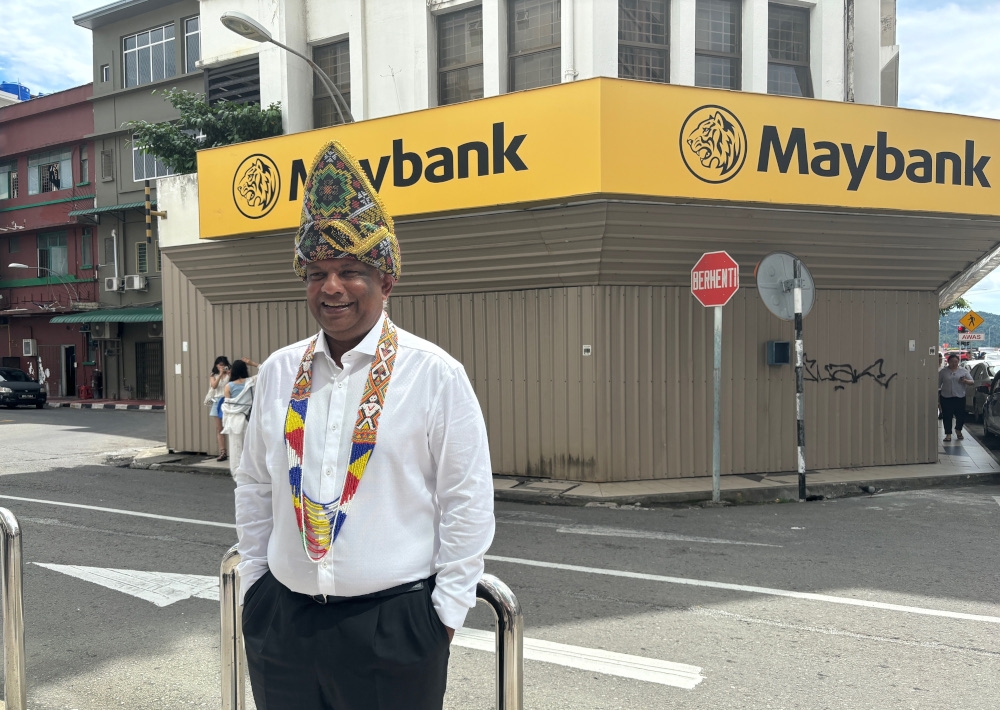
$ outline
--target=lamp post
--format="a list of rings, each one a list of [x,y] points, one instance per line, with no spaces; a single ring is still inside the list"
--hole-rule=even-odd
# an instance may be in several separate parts
[[[325,88],[331,99],[340,119],[341,123],[354,122],[350,109],[340,92],[326,73],[314,62],[306,56],[274,39],[268,30],[255,20],[244,13],[233,11],[225,11],[220,18],[223,25],[231,31],[255,42],[269,42],[302,59],[310,66]],[[347,121],[341,108],[341,103],[347,113]]]
[[[31,266],[20,263],[9,263],[8,268],[29,269],[38,269],[46,271],[49,275],[55,275],[57,279],[66,290],[69,300],[69,307],[72,308],[74,300],[79,303],[79,295],[75,288],[71,286],[68,282],[64,281],[59,274],[46,267],[38,266]],[[72,293],[70,290],[72,287]]]

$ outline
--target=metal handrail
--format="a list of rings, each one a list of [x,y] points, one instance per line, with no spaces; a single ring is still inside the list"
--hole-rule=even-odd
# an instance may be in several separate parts
[[[3,603],[2,609],[4,654],[4,700],[6,710],[26,710],[26,684],[23,619],[23,569],[21,529],[15,516],[7,508],[0,508],[0,593]]]
[[[244,665],[245,660],[238,594],[238,577],[236,568],[240,561],[237,545],[233,545],[223,557],[220,567],[220,585],[219,592],[221,615],[221,654],[222,710],[244,710],[245,704]]]
[[[497,694],[497,710],[523,710],[523,616],[518,600],[509,587],[495,576],[485,573],[477,585],[477,599],[485,602],[494,612],[496,624]]]
[[[493,612],[496,620],[497,696],[497,710],[523,710],[523,618],[519,602],[509,587],[493,575],[484,574],[477,585],[477,599],[486,602]],[[245,661],[238,595],[238,577],[236,568],[241,559],[235,544],[224,556],[220,568],[221,649],[222,671],[222,710],[244,710],[245,704],[244,665]]]

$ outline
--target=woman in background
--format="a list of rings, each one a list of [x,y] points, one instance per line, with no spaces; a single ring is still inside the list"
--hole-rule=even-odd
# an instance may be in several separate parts
[[[209,416],[214,420],[214,428],[220,453],[216,461],[227,461],[226,441],[222,431],[222,412],[221,408],[224,397],[224,389],[230,380],[231,364],[226,356],[220,356],[215,359],[209,380],[210,392],[206,397],[206,403],[210,404]]]
[[[225,398],[222,406],[223,420],[223,433],[228,436],[229,444],[228,448],[230,471],[233,476],[240,461],[247,424],[252,406],[255,378],[250,376],[246,360],[238,360],[233,363],[229,382],[224,389]]]

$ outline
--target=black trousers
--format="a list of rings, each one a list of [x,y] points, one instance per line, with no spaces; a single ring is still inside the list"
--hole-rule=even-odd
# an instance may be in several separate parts
[[[290,591],[268,572],[247,591],[242,616],[248,668],[254,699],[259,710],[441,710],[445,693],[450,646],[448,635],[431,602],[432,581],[419,590],[386,597],[319,604],[310,597]]]
[[[952,420],[955,419],[955,430],[961,433],[964,426],[966,417],[965,405],[966,401],[965,397],[941,397],[945,435],[952,435]]]

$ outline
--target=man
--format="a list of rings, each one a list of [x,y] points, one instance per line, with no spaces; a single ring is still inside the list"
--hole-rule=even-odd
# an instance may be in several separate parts
[[[494,531],[491,470],[485,426],[480,407],[462,365],[438,347],[393,325],[383,308],[400,273],[400,257],[392,221],[354,159],[336,142],[321,151],[306,181],[302,220],[296,243],[293,269],[305,280],[308,306],[321,328],[319,335],[274,352],[260,368],[244,452],[236,476],[236,517],[239,540],[244,636],[253,694],[259,710],[380,710],[442,708],[450,642],[475,600],[475,590]]]
[[[944,442],[952,441],[952,421],[954,417],[956,437],[959,440],[964,440],[963,431],[965,420],[966,386],[973,385],[974,381],[969,371],[964,367],[959,367],[960,361],[960,355],[953,353],[948,356],[948,366],[940,370],[938,375],[941,406],[943,415],[945,434]]]

